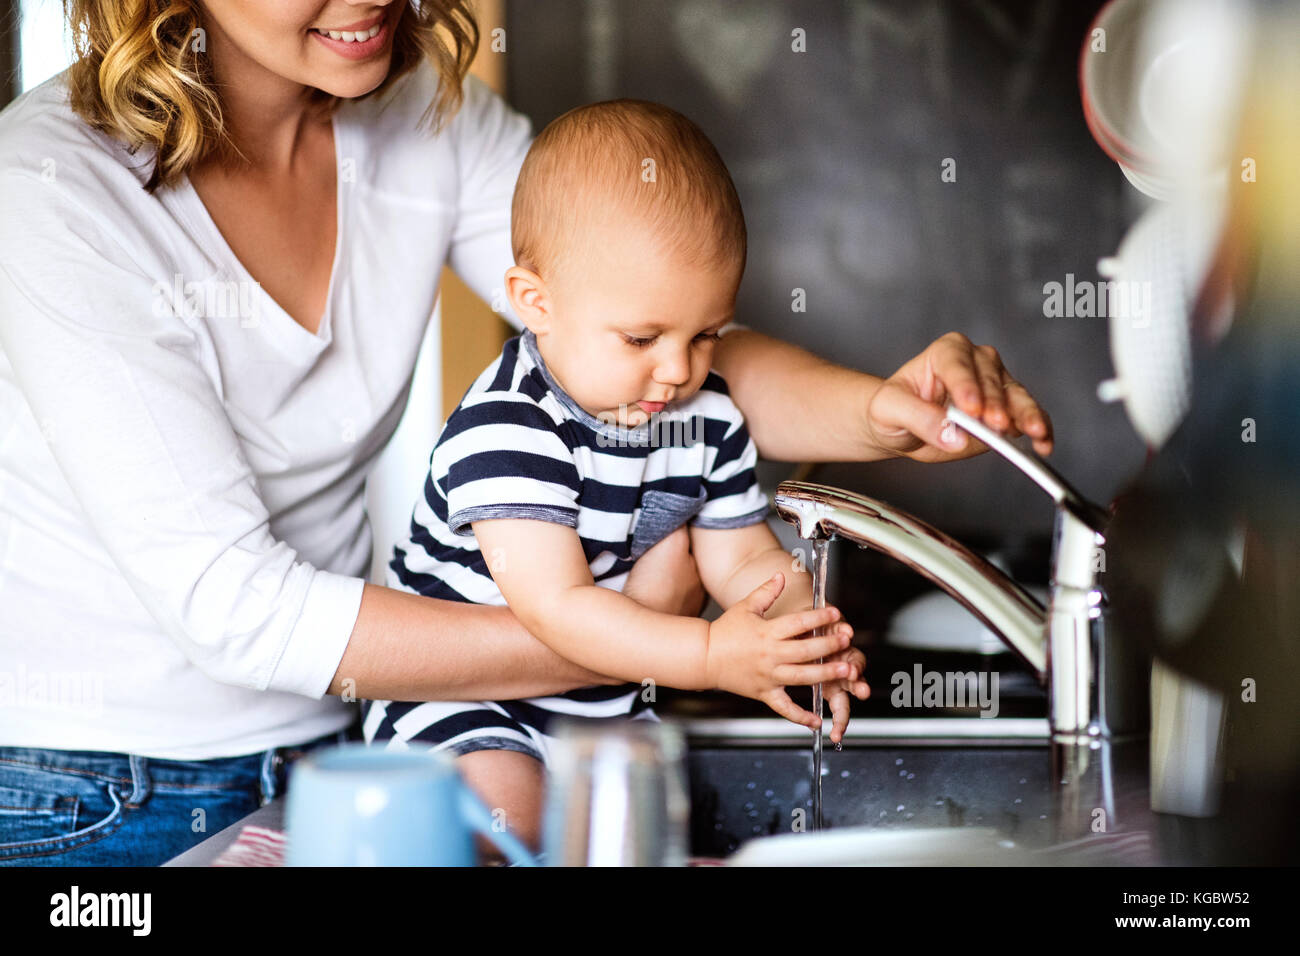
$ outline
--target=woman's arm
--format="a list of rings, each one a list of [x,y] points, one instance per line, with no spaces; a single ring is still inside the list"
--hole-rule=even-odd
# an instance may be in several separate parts
[[[566,660],[527,632],[508,608],[439,600],[367,583],[354,629],[328,693],[353,698],[412,700],[441,699],[446,700],[513,699],[554,694],[585,686],[619,683]]]
[[[786,461],[866,461],[903,456],[930,463],[966,458],[986,450],[985,446],[946,424],[944,411],[949,401],[1009,436],[1030,435],[1039,454],[1049,454],[1053,443],[1050,420],[1024,387],[1009,377],[995,348],[975,345],[961,333],[947,333],[885,380],[833,364],[795,346],[743,328],[725,334],[715,347],[713,364],[724,378],[763,457]]]
[[[617,679],[597,674],[561,657],[527,631],[508,608],[450,602],[367,584],[352,634],[328,693],[342,696],[405,700],[440,699],[450,700],[507,699],[555,694],[586,686],[620,683]],[[682,527],[643,554],[630,571],[622,593],[646,607],[668,614],[698,616],[706,597],[691,553],[687,527]]]

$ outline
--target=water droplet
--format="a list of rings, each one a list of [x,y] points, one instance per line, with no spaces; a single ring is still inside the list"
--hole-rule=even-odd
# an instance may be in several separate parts
[[[756,783],[752,781],[746,784],[746,790],[752,790],[756,789]]]
[[[906,806],[901,804],[896,807],[896,812],[903,812]]]
[[[881,810],[879,816],[883,818],[887,816],[887,811],[883,810]]]
[[[1020,778],[1019,783],[1021,784],[1025,784],[1026,782],[1026,778]]]
[[[905,770],[901,770],[897,773],[900,778],[904,778],[906,777],[908,772]]]
[[[754,765],[754,769],[761,769],[763,766],[763,760],[755,760]]]
[[[771,799],[774,795],[774,791],[770,789],[766,790],[764,796]]]
[[[1046,820],[1047,818],[1046,814],[1041,814],[1039,818],[1041,820]]]
[[[762,827],[758,825],[754,825],[752,828],[752,832],[755,834],[761,834],[762,830]]]
[[[1022,799],[1017,797],[1014,801],[1015,804],[1020,804],[1022,803]]]
[[[899,757],[901,758],[896,758],[895,763],[896,766],[901,766],[904,762],[903,758]]]
[[[1008,840],[1002,840],[998,842],[999,846],[1010,849],[1015,847],[1016,845],[1014,841]]]
[[[905,819],[911,819],[915,816],[914,812],[907,812],[905,815]]]
[[[723,822],[717,822],[714,826],[715,831],[719,831],[723,830]]]
[[[756,810],[752,810],[748,812],[748,817],[752,819],[757,818],[758,815]]]
[[[744,809],[747,811],[752,811],[754,808],[754,804],[751,802],[746,802],[744,805]]]
[[[915,778],[915,773],[908,773],[907,775],[907,779],[910,780]]]
[[[849,770],[843,770],[840,772],[840,776],[842,779],[847,778],[852,774]]]

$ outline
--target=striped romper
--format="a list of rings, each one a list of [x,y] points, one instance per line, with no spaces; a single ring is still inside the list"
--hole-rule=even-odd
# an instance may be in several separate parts
[[[722,379],[711,371],[699,392],[633,430],[597,420],[565,393],[546,368],[530,331],[507,342],[500,357],[478,377],[447,421],[434,448],[421,497],[414,509],[408,537],[397,544],[386,577],[387,586],[442,599],[505,605],[473,534],[471,522],[491,518],[526,518],[560,523],[577,529],[596,584],[621,591],[633,562],[654,544],[686,523],[710,529],[739,527],[764,521],[769,506],[755,479],[756,449]],[[546,763],[552,720],[557,717],[656,719],[637,683],[579,689],[554,696],[505,701],[436,702],[363,701],[363,732],[367,743],[397,749],[432,749],[460,755],[480,749],[521,751]]]

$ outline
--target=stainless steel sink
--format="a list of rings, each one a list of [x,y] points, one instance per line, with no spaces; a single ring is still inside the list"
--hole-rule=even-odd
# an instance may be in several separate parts
[[[1121,749],[1110,761],[1115,808],[1100,831],[1085,825],[1073,840],[1067,827],[1063,840],[1061,810],[1054,802],[1057,768],[1053,767],[1046,719],[931,718],[856,720],[841,752],[828,747],[823,760],[823,814],[827,830],[860,827],[918,833],[936,828],[994,830],[1007,847],[1033,853],[1097,850],[1114,843],[1128,855],[1105,862],[1151,862],[1152,844],[1143,827],[1151,822],[1146,806],[1145,747]],[[726,858],[752,839],[810,830],[812,791],[810,733],[783,720],[753,719],[681,719],[689,744],[688,764],[692,806],[691,851],[698,856]],[[1096,819],[1083,807],[1082,820]]]

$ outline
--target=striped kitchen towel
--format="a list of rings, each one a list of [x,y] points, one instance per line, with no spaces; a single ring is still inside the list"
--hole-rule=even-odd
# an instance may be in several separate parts
[[[244,826],[233,844],[217,857],[211,866],[228,867],[276,867],[284,865],[286,836],[283,832],[254,825]]]

